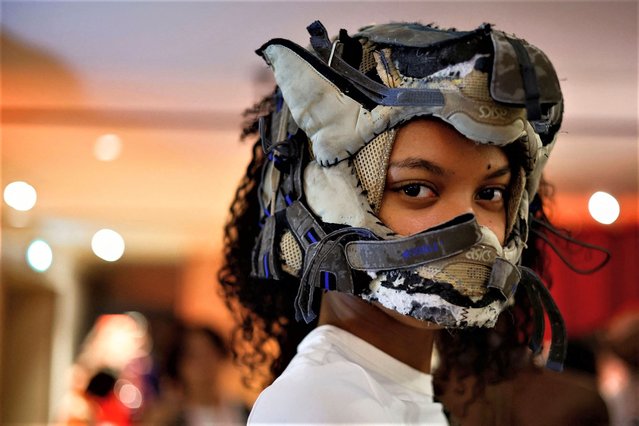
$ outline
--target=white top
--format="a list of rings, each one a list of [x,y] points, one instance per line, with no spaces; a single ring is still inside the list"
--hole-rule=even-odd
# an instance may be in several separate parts
[[[254,405],[248,420],[249,424],[275,423],[318,424],[399,424],[448,425],[440,404],[433,402],[432,377],[401,362],[354,335],[334,326],[323,325],[310,332],[298,347],[298,352],[284,372],[267,388],[260,395]]]

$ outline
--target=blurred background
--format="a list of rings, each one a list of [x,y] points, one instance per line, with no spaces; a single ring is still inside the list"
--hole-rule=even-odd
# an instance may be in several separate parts
[[[638,249],[637,24],[639,18],[637,2],[547,2],[543,1],[481,2],[185,2],[1,1],[1,151],[3,202],[1,214],[0,363],[0,423],[39,423],[60,420],[69,409],[74,387],[84,388],[97,371],[118,371],[119,400],[129,412],[139,411],[159,393],[158,373],[179,323],[210,327],[228,340],[232,320],[217,292],[216,271],[221,260],[223,224],[236,186],[249,159],[251,141],[240,143],[241,111],[269,93],[274,86],[267,67],[253,51],[270,38],[283,37],[307,45],[306,25],[319,18],[331,33],[376,22],[411,20],[468,30],[486,21],[535,43],[547,53],[556,67],[566,98],[565,125],[545,174],[556,190],[549,212],[551,219],[580,239],[606,247],[614,256],[607,266],[592,275],[577,275],[552,254],[553,294],[564,313],[571,338],[581,338],[607,326],[616,316],[639,306]],[[256,392],[243,389],[237,372],[226,362],[221,382],[230,399],[250,407]],[[557,243],[579,267],[591,267],[601,259],[598,254]]]

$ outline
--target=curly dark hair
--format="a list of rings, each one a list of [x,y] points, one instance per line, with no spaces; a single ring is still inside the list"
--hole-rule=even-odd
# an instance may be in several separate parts
[[[233,340],[234,355],[241,366],[246,368],[245,381],[255,386],[264,386],[280,375],[295,354],[297,345],[317,324],[295,321],[294,302],[299,283],[297,278],[287,275],[281,281],[263,280],[250,277],[252,250],[259,231],[260,209],[258,201],[259,178],[265,158],[259,139],[253,146],[253,155],[230,208],[230,218],[225,228],[225,260],[218,277],[225,293],[227,303],[237,322]],[[511,377],[529,362],[527,345],[532,331],[532,310],[525,291],[517,291],[514,305],[503,313],[495,329],[477,328],[439,332],[436,342],[441,362],[433,376],[436,394],[444,391],[453,371],[460,379],[471,375],[477,378],[472,394],[472,399],[481,394],[485,386]],[[242,134],[243,138],[256,134],[258,117],[266,117],[272,113],[274,106],[270,96],[245,112],[245,126]],[[535,232],[531,232],[527,247],[521,261],[543,277],[545,258],[539,254],[541,250]],[[551,190],[550,186],[542,182],[539,193],[531,205],[532,214],[537,220],[546,221],[542,201]]]
[[[263,386],[282,372],[295,353],[297,345],[305,335],[315,327],[315,323],[296,322],[293,301],[297,292],[298,279],[285,274],[281,281],[263,280],[250,277],[251,266],[251,253],[259,231],[260,209],[258,201],[259,179],[265,156],[259,139],[253,146],[253,154],[245,175],[239,185],[230,209],[230,219],[225,227],[224,242],[224,263],[217,276],[225,294],[227,304],[234,316],[237,324],[232,340],[234,357],[242,366],[246,367],[245,382],[253,386]],[[257,122],[259,117],[269,115],[273,110],[273,97],[269,96],[244,113],[246,119],[242,133],[242,140],[258,132]]]

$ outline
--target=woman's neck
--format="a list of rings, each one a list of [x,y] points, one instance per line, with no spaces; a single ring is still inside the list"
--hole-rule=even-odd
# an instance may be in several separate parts
[[[335,292],[328,292],[323,295],[319,318],[319,325],[329,324],[338,327],[355,335],[402,362],[425,373],[430,373],[433,342],[437,326],[402,315],[377,305],[369,303],[354,295]]]

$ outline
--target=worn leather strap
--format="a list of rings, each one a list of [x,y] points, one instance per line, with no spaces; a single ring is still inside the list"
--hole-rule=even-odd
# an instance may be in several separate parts
[[[376,271],[407,268],[416,266],[458,254],[480,241],[481,234],[475,218],[472,214],[466,214],[458,217],[433,230],[429,230],[412,236],[394,240],[360,241],[353,241],[346,244],[346,257],[350,266],[355,270],[368,271]]]
[[[546,312],[550,323],[552,335],[550,348],[546,365],[547,368],[557,371],[562,371],[567,349],[566,332],[565,324],[560,312],[549,291],[542,282],[540,278],[530,269],[525,267],[521,267],[522,279],[527,285],[532,287],[538,293],[538,299]]]

